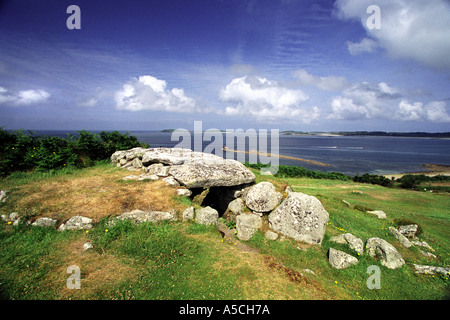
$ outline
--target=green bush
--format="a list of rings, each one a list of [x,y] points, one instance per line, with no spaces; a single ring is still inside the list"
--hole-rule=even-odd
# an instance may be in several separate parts
[[[379,185],[387,187],[391,187],[393,184],[392,180],[380,175],[376,175],[365,173],[365,174],[361,176],[357,175],[353,177],[353,182],[367,183]]]
[[[423,174],[418,175],[408,174],[407,174],[402,177],[398,179],[397,178],[397,182],[400,182],[399,187],[409,189],[415,189],[421,184],[425,182],[445,182],[450,181],[450,176],[439,175],[435,176],[427,176]]]
[[[9,132],[0,128],[0,176],[5,176],[13,172],[20,171],[34,170],[39,171],[46,171],[70,167],[82,168],[93,165],[96,161],[109,159],[112,153],[118,150],[124,150],[136,147],[148,147],[148,144],[140,143],[136,137],[128,134],[122,134],[117,131],[109,132],[102,131],[100,134],[94,134],[85,130],[77,131],[78,136],[70,135],[66,138],[47,136],[33,136],[33,132],[20,130]]]

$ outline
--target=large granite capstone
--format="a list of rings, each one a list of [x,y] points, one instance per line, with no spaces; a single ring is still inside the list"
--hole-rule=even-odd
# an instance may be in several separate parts
[[[182,185],[188,188],[228,187],[241,185],[255,182],[255,176],[251,171],[241,163],[235,160],[229,159],[224,159],[216,155],[193,151],[188,149],[176,148],[151,148],[147,149],[139,148],[135,148],[128,150],[115,152],[111,157],[112,163],[118,167],[139,169],[148,167],[158,163],[169,167],[168,174]]]

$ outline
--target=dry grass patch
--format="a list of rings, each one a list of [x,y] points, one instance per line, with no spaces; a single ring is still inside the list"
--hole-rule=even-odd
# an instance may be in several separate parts
[[[87,169],[85,174],[72,177],[70,176],[34,182],[22,186],[20,191],[23,196],[16,201],[17,210],[40,208],[38,217],[43,216],[55,218],[64,221],[75,215],[80,215],[92,218],[96,223],[103,218],[118,215],[124,212],[137,209],[149,211],[167,211],[173,209],[180,213],[186,206],[176,201],[176,189],[165,185],[163,181],[123,181],[122,177],[131,174],[127,171],[102,168],[95,168]]]
[[[81,238],[71,242],[66,241],[59,245],[55,251],[55,258],[61,261],[60,266],[49,275],[48,283],[50,283],[55,294],[60,299],[97,299],[100,292],[104,297],[108,296],[109,291],[123,281],[131,279],[135,279],[138,275],[138,269],[120,262],[115,256],[107,253],[101,254],[93,250],[84,251],[83,244],[88,241],[87,236],[82,236]],[[71,289],[67,288],[67,279],[71,276],[67,272],[67,268],[72,265],[79,266],[81,273],[81,289]]]

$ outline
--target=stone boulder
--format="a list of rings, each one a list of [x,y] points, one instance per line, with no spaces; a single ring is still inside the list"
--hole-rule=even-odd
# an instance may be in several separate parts
[[[240,197],[236,199],[232,200],[228,205],[226,210],[222,217],[229,220],[236,222],[236,217],[242,213],[244,205],[243,201]]]
[[[224,159],[217,157],[218,159],[207,161],[192,162],[179,165],[171,166],[169,173],[172,176],[182,185],[190,189],[193,188],[201,188],[231,186],[235,186],[254,182],[255,178],[254,174],[240,162],[233,160]]]
[[[354,250],[358,253],[362,254],[364,251],[364,245],[363,241],[359,238],[355,236],[350,233],[346,233],[338,236],[333,237],[329,240],[338,243],[344,244],[348,244],[349,247]]]
[[[61,224],[58,230],[62,231],[67,230],[91,229],[93,227],[92,223],[92,219],[86,217],[80,216],[73,216],[65,223]]]
[[[115,218],[116,222],[118,220],[124,221],[122,220],[130,220],[136,223],[150,222],[167,221],[173,221],[177,220],[176,213],[173,211],[168,212],[158,211],[150,211],[134,210],[132,211],[123,213],[123,214]]]
[[[2,190],[0,190],[0,202],[5,202],[7,197],[6,192]]]
[[[244,201],[247,207],[252,210],[258,212],[270,212],[278,205],[282,198],[282,194],[276,190],[272,183],[268,182],[261,182],[249,188],[244,194]]]
[[[265,238],[270,240],[274,240],[273,241],[278,239],[278,234],[272,231],[269,230],[265,232]]]
[[[443,267],[433,266],[423,265],[413,264],[413,265],[415,269],[415,273],[420,274],[432,274],[430,275],[438,274],[446,277],[450,276],[450,269],[448,266],[447,268]]]
[[[358,263],[358,259],[349,254],[346,253],[342,251],[331,248],[330,248],[328,253],[328,257],[330,265],[334,268],[337,269],[344,269]]]
[[[140,147],[136,147],[138,148],[133,148],[129,150],[125,150],[117,151],[112,154],[110,158],[112,163],[118,166],[118,167],[122,166],[123,167],[128,164],[130,164],[127,166],[133,166],[133,165],[132,161],[137,158],[138,159],[142,159],[143,156],[147,149],[142,148]],[[134,165],[135,165],[139,162],[135,162]]]
[[[401,233],[395,228],[393,227],[389,227],[389,229],[390,233],[394,235],[404,247],[409,248],[412,246],[412,243]]]
[[[380,238],[375,237],[367,240],[366,245],[366,251],[371,257],[379,259],[381,264],[386,267],[390,269],[396,269],[404,265],[405,261],[395,247],[386,241]]]
[[[414,238],[416,233],[418,229],[418,225],[416,224],[412,224],[408,225],[400,225],[398,228],[398,232],[408,238]]]
[[[377,216],[380,219],[386,219],[387,217],[386,213],[384,211],[380,210],[375,210],[371,211],[367,211],[367,213]]]
[[[218,211],[214,209],[208,206],[206,207],[195,211],[195,222],[204,225],[214,225],[218,226],[218,220],[219,216]]]
[[[56,225],[57,221],[58,220],[47,217],[43,217],[38,219],[32,223],[32,226],[47,227],[53,227]]]
[[[287,197],[269,216],[269,224],[271,229],[293,239],[308,243],[321,245],[324,237],[325,230],[329,215],[321,203],[316,197],[307,195],[299,192],[290,192]]]
[[[194,220],[195,214],[195,210],[193,206],[191,206],[184,210],[182,214],[182,219],[185,220]]]
[[[240,240],[244,240],[245,241],[250,240],[258,228],[259,229],[262,225],[262,220],[260,216],[253,214],[241,214],[236,217],[236,224],[237,236]]]

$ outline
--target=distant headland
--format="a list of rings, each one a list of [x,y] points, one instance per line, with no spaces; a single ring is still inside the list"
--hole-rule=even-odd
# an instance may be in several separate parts
[[[435,138],[450,138],[450,132],[441,132],[437,133],[425,132],[396,132],[374,131],[348,131],[326,132],[314,132],[292,131],[282,131],[281,134],[286,135],[304,135],[327,136],[376,136],[399,137],[412,137]]]

